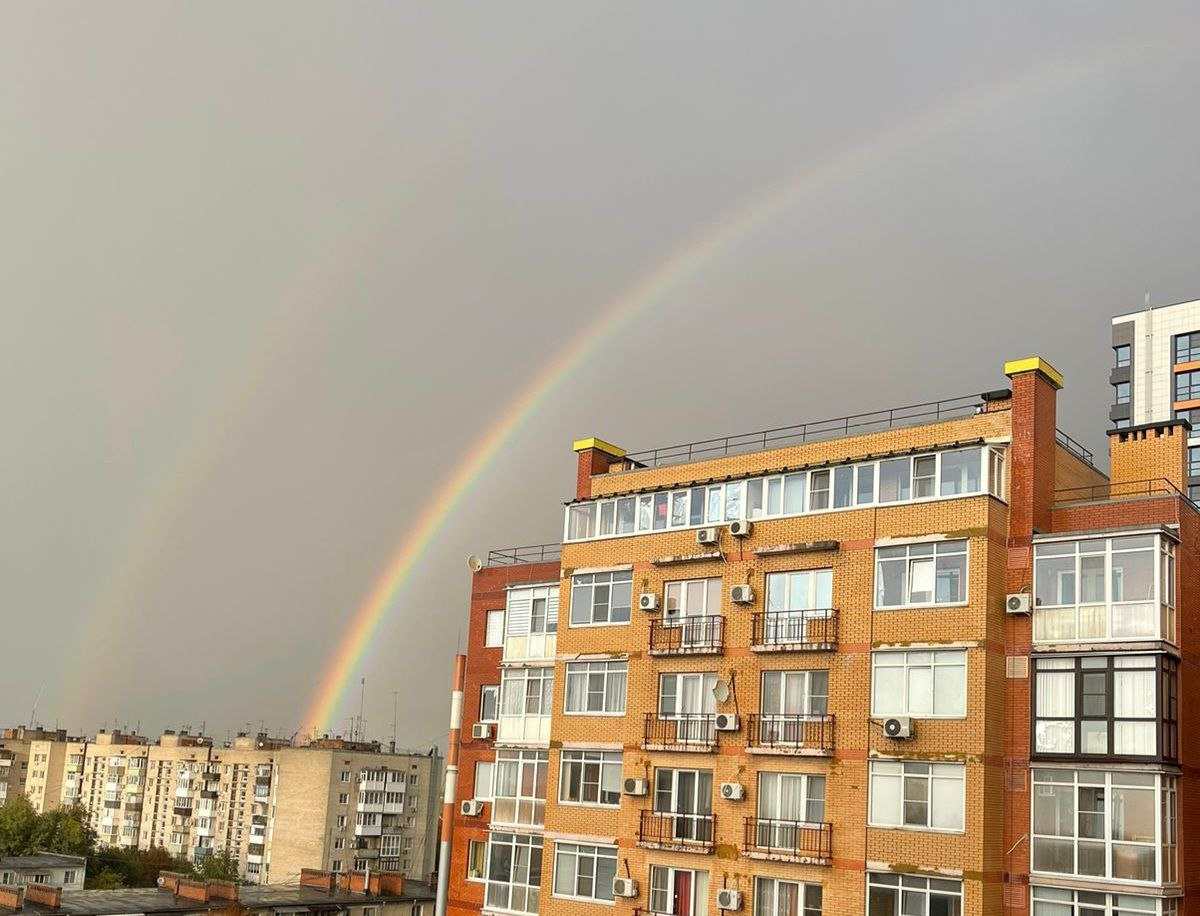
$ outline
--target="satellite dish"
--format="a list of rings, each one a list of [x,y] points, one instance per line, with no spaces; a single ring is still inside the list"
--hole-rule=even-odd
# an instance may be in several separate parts
[[[472,572],[479,572],[483,567],[483,561],[476,555],[472,554],[467,559],[468,566]]]
[[[723,703],[727,701],[730,695],[730,689],[728,683],[721,680],[717,680],[712,689],[714,697],[718,703]]]

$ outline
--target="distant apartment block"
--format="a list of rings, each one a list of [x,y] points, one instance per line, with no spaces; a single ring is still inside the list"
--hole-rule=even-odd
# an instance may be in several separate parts
[[[1042,358],[1008,363],[1009,386],[974,396],[632,454],[596,438],[577,441],[577,489],[567,504],[557,583],[543,556],[521,571],[489,563],[473,575],[468,666],[448,910],[452,914],[699,916],[733,913],[778,916],[1178,916],[1200,899],[1200,858],[1188,841],[1200,828],[1197,738],[1186,718],[1200,696],[1187,671],[1196,664],[1200,560],[1200,510],[1187,498],[1187,426],[1170,416],[1110,431],[1110,476],[1055,421],[1061,375]]]
[[[146,849],[160,846],[194,863],[223,850],[235,856],[245,880],[262,884],[295,881],[302,868],[318,866],[333,873],[372,867],[426,881],[434,869],[443,761],[439,753],[393,753],[378,744],[323,737],[301,747],[271,737],[239,735],[228,747],[217,747],[209,736],[169,731],[154,741],[144,736],[104,730],[90,739],[70,739],[61,733],[18,738],[21,729],[7,730],[0,755],[11,754],[8,770],[28,760],[23,789],[39,811],[79,803],[87,808],[101,845]]]
[[[1110,372],[1113,400],[1109,415],[1116,429],[1171,419],[1186,419],[1191,426],[1187,465],[1187,494],[1195,500],[1200,500],[1200,299],[1133,312],[1112,318],[1113,363]]]

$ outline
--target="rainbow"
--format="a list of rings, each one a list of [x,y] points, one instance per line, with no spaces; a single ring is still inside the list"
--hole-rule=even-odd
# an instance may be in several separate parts
[[[601,309],[598,317],[521,391],[443,481],[367,593],[323,675],[302,724],[327,732],[333,724],[377,631],[409,580],[426,550],[492,462],[538,408],[570,374],[644,309],[686,284],[723,251],[807,195],[848,180],[885,161],[922,138],[951,127],[956,121],[1018,100],[1035,91],[1058,87],[1104,71],[1118,58],[1123,64],[1162,52],[1161,44],[1146,42],[1131,48],[1103,48],[1085,57],[1053,62],[950,97],[915,117],[895,124],[814,166],[788,176],[749,203],[725,216],[697,235]],[[1184,49],[1187,44],[1177,33],[1167,39]]]

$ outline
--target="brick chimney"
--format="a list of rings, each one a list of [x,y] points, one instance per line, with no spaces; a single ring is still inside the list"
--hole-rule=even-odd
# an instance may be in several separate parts
[[[327,891],[333,891],[335,882],[334,876],[331,872],[314,869],[302,869],[300,875],[300,882],[301,886],[316,888]]]
[[[1165,420],[1109,431],[1112,492],[1114,496],[1131,495],[1136,484],[1150,484],[1166,481],[1185,494],[1187,490],[1187,446],[1190,424],[1184,420]]]
[[[606,473],[613,464],[622,460],[627,454],[625,450],[594,437],[584,438],[573,442],[573,449],[578,455],[577,486],[576,499],[586,499],[591,497],[591,479],[594,475]]]
[[[239,889],[237,883],[228,881],[213,879],[207,880],[208,895],[210,900],[224,900],[236,902],[239,898]]]
[[[1011,380],[1012,439],[1009,478],[1010,536],[1027,536],[1035,531],[1049,531],[1054,488],[1057,391],[1064,386],[1063,376],[1047,361],[1039,356],[1005,363],[1005,372]]]

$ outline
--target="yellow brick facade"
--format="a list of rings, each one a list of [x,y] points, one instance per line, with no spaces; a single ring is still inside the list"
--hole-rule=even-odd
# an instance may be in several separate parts
[[[924,503],[863,508],[756,522],[749,538],[735,539],[722,530],[722,558],[662,566],[656,559],[699,554],[694,530],[668,531],[565,544],[546,817],[541,912],[555,916],[587,916],[601,905],[553,896],[554,842],[563,838],[619,845],[617,874],[638,880],[638,898],[616,900],[617,913],[647,910],[651,864],[708,871],[707,914],[717,916],[716,891],[723,886],[743,891],[743,912],[752,912],[756,875],[819,884],[824,888],[824,914],[863,914],[867,867],[945,875],[963,879],[965,915],[999,912],[1003,848],[1004,614],[1007,504],[986,494]],[[592,478],[593,496],[767,473],[782,469],[983,440],[1005,442],[1009,434],[1009,412],[998,410],[963,419],[674,467],[617,471]],[[922,645],[965,647],[967,654],[968,706],[966,719],[921,721],[914,740],[890,741],[870,718],[871,648]],[[826,865],[768,861],[744,855],[744,819],[756,813],[758,775],[764,772],[807,773],[825,777],[825,820],[832,825],[832,862]],[[868,827],[868,760],[871,756],[965,763],[965,830],[958,833]],[[964,538],[968,541],[968,599],[961,607],[874,611],[874,546],[883,539]],[[747,749],[748,717],[759,712],[763,671],[827,669],[834,737],[831,757],[760,753]],[[751,652],[751,615],[763,611],[768,573],[831,567],[834,607],[838,612],[838,641],[834,651]],[[716,711],[741,713],[741,730],[719,734],[714,753],[643,750],[643,716],[657,709],[660,675],[675,672],[715,672],[734,692]],[[712,770],[715,849],[707,854],[644,848],[638,842],[640,811],[652,807],[654,771],[663,767]],[[659,616],[637,610],[637,594],[650,591],[662,597],[666,582],[720,576],[725,649],[718,655],[650,656],[650,622]],[[650,779],[651,797],[622,797],[619,809],[558,805],[560,761],[564,747],[618,748],[623,750],[623,776]],[[562,698],[570,659],[608,656],[628,657],[627,715],[620,717],[564,715]],[[570,627],[571,575],[576,569],[633,568],[633,611],[629,625]],[[755,555],[754,547],[836,540],[838,549],[770,556]],[[756,596],[752,607],[729,602],[731,585],[752,584]],[[744,801],[723,801],[717,789],[722,782],[739,782],[747,789]]]

